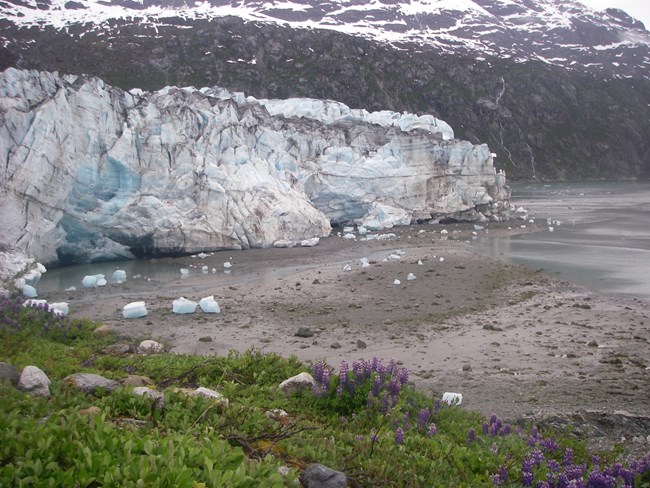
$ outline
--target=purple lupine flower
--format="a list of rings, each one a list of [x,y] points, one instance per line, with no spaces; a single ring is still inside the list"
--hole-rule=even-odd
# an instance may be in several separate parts
[[[559,447],[557,443],[551,438],[545,438],[540,442],[540,446],[552,453],[556,451]]]
[[[571,465],[573,462],[573,450],[570,448],[566,448],[563,457],[563,465],[568,466],[566,465]]]
[[[522,485],[525,486],[532,486],[533,480],[533,472],[531,471],[526,471],[522,472]]]
[[[507,465],[503,464],[499,466],[499,469],[498,474],[501,480],[506,484],[509,479],[509,469]]]
[[[474,428],[470,428],[468,432],[468,435],[467,444],[470,444],[475,441],[475,432]]]
[[[410,420],[410,415],[408,411],[406,411],[403,416],[402,422],[403,428],[404,431],[407,432],[409,431],[411,427]]]
[[[426,409],[421,409],[418,415],[418,419],[417,424],[419,429],[424,429],[426,426],[428,422],[430,417],[430,413],[429,409],[424,408]]]
[[[399,394],[401,387],[400,383],[397,379],[393,377],[390,381],[389,386],[389,391],[392,396],[397,397]]]
[[[490,449],[494,454],[497,454],[498,450],[498,446],[497,445],[494,441]]]
[[[556,460],[552,459],[551,459],[546,462],[549,471],[554,472],[558,472],[560,469],[560,465]]]
[[[428,435],[431,436],[435,435],[437,432],[437,428],[435,424],[433,423],[432,422],[429,426],[428,431]]]
[[[434,403],[434,414],[437,414],[439,411],[441,407],[441,401],[439,400],[435,400]]]
[[[534,466],[538,467],[542,465],[545,460],[545,456],[543,452],[539,449],[535,449],[532,453],[531,455]]]
[[[482,427],[482,431],[484,435],[488,435],[489,431],[489,425],[487,422],[483,422]]]
[[[501,480],[499,474],[493,474],[495,475],[491,475],[490,478],[492,482],[493,486],[500,486],[501,484]]]
[[[511,426],[510,424],[506,424],[500,431],[500,435],[505,436],[509,435],[511,432]]]
[[[404,440],[404,433],[402,429],[398,427],[395,433],[394,441],[396,445],[400,445],[403,444]]]

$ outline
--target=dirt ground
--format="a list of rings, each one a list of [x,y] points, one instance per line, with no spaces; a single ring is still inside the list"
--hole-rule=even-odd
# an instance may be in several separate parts
[[[405,364],[415,385],[439,399],[445,391],[463,394],[463,407],[508,419],[564,417],[591,412],[626,419],[643,419],[632,431],[626,430],[602,434],[612,442],[626,435],[625,443],[634,441],[637,454],[650,451],[650,405],[650,307],[640,300],[598,296],[578,286],[537,271],[476,254],[471,239],[517,232],[533,232],[535,227],[509,229],[507,224],[489,224],[474,237],[472,224],[412,226],[390,230],[398,236],[386,241],[354,241],[331,235],[314,248],[266,249],[217,252],[205,258],[177,258],[173,263],[191,270],[189,278],[166,282],[129,279],[126,283],[95,289],[47,294],[48,301],[69,301],[71,316],[92,318],[115,328],[121,334],[164,341],[173,352],[209,355],[256,348],[310,361],[323,359],[336,368],[342,359],[349,361],[376,356],[386,361],[392,358]],[[172,301],[182,296],[195,301],[213,294],[223,310],[220,314],[197,313],[185,315],[172,314]],[[122,319],[121,310],[128,302],[145,300],[149,316],[137,319]],[[201,274],[200,267],[217,268],[217,274]],[[224,261],[232,263],[231,273],[224,273]],[[360,262],[365,256],[371,264],[364,268]]]

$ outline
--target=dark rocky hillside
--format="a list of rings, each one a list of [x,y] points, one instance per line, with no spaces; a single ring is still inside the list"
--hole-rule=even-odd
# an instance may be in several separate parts
[[[109,83],[128,89],[136,86],[149,91],[167,85],[222,86],[264,99],[303,96],[338,100],[356,108],[432,113],[451,124],[458,138],[487,143],[497,155],[496,166],[505,170],[511,179],[609,179],[650,177],[650,79],[644,77],[605,76],[534,61],[520,62],[488,56],[478,62],[475,56],[443,54],[427,48],[401,49],[328,30],[307,30],[244,21],[234,16],[204,20],[167,19],[167,26],[140,26],[122,21],[112,21],[100,31],[72,25],[67,32],[50,28],[17,28],[7,21],[0,21],[2,37],[13,40],[0,50],[0,70],[10,66],[99,76]]]

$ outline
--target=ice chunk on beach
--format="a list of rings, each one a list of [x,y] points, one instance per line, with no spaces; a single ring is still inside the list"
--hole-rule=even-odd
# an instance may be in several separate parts
[[[300,242],[301,247],[313,247],[317,245],[319,243],[320,239],[319,237],[314,237],[314,238],[303,240]]]
[[[24,302],[23,303],[23,307],[43,307],[47,305],[47,300],[41,299],[29,299]]]
[[[22,292],[25,297],[30,298],[34,298],[37,296],[37,292],[35,288],[31,285],[25,284],[22,288]]]
[[[343,267],[343,271],[347,272],[352,271],[352,267],[349,264],[345,264]]]
[[[343,239],[351,240],[355,240],[357,239],[356,235],[355,235],[351,233],[347,233],[343,235]]]
[[[343,233],[346,234],[353,233],[354,231],[354,227],[352,226],[347,226],[343,228]]]
[[[389,260],[398,261],[401,259],[400,255],[396,254],[392,253],[394,254],[390,254],[388,257]]]
[[[65,289],[65,291],[69,292],[72,291],[76,291],[76,287],[75,286],[71,286],[71,287]]]
[[[362,257],[364,258],[360,258],[360,261],[363,268],[366,268],[370,266],[369,261],[367,257]]]
[[[232,263],[229,261],[227,261],[223,263],[223,267],[226,269],[228,269],[232,268]]]
[[[444,262],[445,260],[445,258],[444,257],[440,257],[439,260],[439,262]]]
[[[111,282],[117,283],[121,283],[125,281],[126,281],[127,277],[126,272],[123,270],[119,270],[119,269],[114,271],[111,277]]]
[[[183,269],[180,269],[181,277],[183,278],[187,278],[189,275],[189,269],[185,268],[181,268]]]
[[[147,315],[147,310],[144,301],[140,301],[136,302],[132,302],[124,306],[122,313],[124,318],[126,319],[143,317]]]
[[[445,392],[442,398],[442,402],[446,403],[449,405],[455,405],[453,406],[461,405],[462,401],[462,394],[459,393]]]
[[[419,259],[417,264],[420,266],[424,265],[422,264],[424,263],[420,260]]]
[[[395,279],[393,283],[393,284],[398,285],[402,284],[400,283],[402,282],[398,279]]]
[[[202,266],[202,274],[208,274],[209,272],[209,267],[207,265],[203,265],[205,266]]]
[[[484,226],[482,226],[474,224],[474,226],[473,226],[475,231],[479,231],[484,229]]]
[[[189,300],[183,297],[181,297],[173,301],[173,313],[180,314],[190,314],[195,312],[197,306],[196,302]]]
[[[413,273],[409,273],[407,276],[407,281],[411,281],[416,279],[416,277]]]
[[[56,302],[49,304],[49,306],[50,310],[55,314],[61,316],[67,316],[69,312],[69,306],[67,302]]]
[[[442,229],[440,232],[440,234],[448,234],[448,231],[446,229]]]
[[[359,235],[364,236],[367,234],[368,230],[368,229],[362,226],[360,226],[359,228],[358,226],[358,231]]]
[[[199,305],[202,311],[206,313],[220,313],[220,308],[219,304],[215,301],[214,296],[208,296],[200,300]]]
[[[549,232],[554,232],[554,228],[553,226],[549,226],[548,228]]]
[[[207,258],[209,256],[205,253],[202,252],[197,255],[198,258],[203,259]]]
[[[105,278],[103,274],[99,274],[95,275],[86,275],[82,280],[82,285],[86,288],[93,288],[99,286],[104,286],[99,284],[100,280],[104,280],[104,285],[106,284],[105,282]]]

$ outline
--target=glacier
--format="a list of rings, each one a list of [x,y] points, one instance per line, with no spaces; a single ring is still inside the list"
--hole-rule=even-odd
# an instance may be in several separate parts
[[[496,172],[488,145],[456,140],[450,126],[433,116],[349,108],[340,102],[313,99],[261,100],[219,87],[167,87],[156,92],[126,91],[107,85],[98,78],[10,68],[0,74],[0,155],[2,159],[0,230],[0,249],[16,249],[48,265],[279,245],[313,240],[330,234],[332,225],[354,223],[378,230],[393,225],[450,218],[475,221],[500,220],[508,216],[509,192],[503,172]]]

